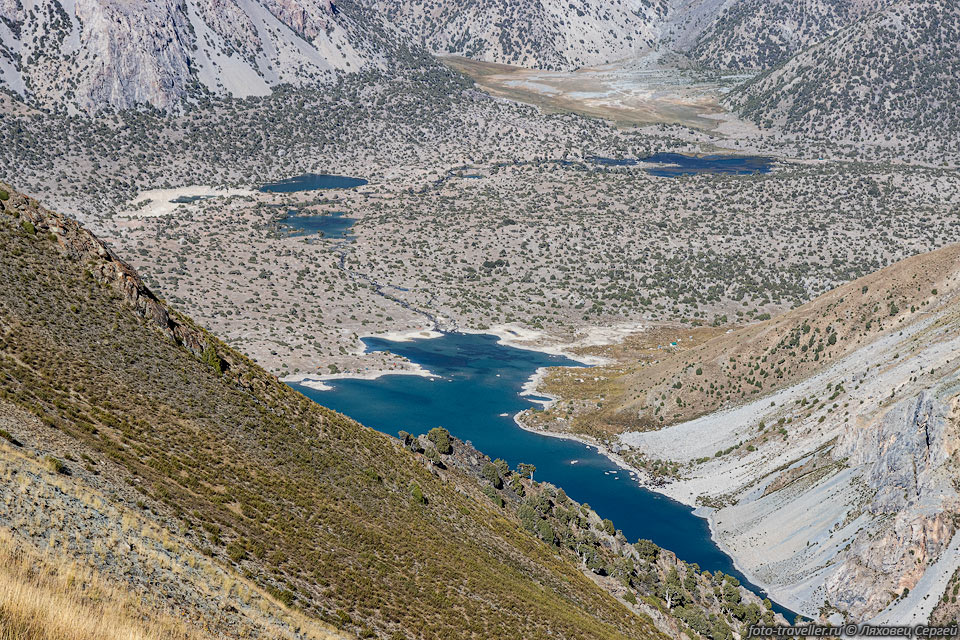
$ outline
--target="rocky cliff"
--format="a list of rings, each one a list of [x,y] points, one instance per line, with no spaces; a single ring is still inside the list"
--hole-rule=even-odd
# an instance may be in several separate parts
[[[357,71],[384,64],[387,53],[395,53],[394,41],[380,20],[347,3],[343,9],[331,0],[264,0],[258,3],[233,0],[165,0],[133,4],[115,0],[56,0],[40,3],[5,0],[0,5],[0,78],[7,88],[33,104],[50,109],[74,108],[84,112],[148,105],[164,111],[208,95],[265,96],[276,84],[314,84],[332,80],[339,71]]]
[[[719,542],[727,547],[745,573],[768,586],[778,600],[808,615],[837,619],[924,622],[930,617],[959,564],[957,527],[960,520],[960,438],[957,409],[960,398],[960,264],[956,245],[905,261],[843,287],[782,317],[786,322],[799,313],[808,328],[827,321],[842,337],[823,351],[822,365],[788,384],[707,415],[656,431],[624,433],[619,439],[626,456],[637,454],[678,464],[674,481],[660,490],[683,501],[704,507]],[[763,344],[764,323],[717,338],[718,343],[738,344],[737,355]],[[747,359],[787,369],[800,350],[773,354],[758,349]],[[846,306],[859,297],[879,294],[880,298],[858,312]],[[913,294],[918,298],[900,307],[901,296]]]
[[[175,344],[184,348],[198,358],[216,361],[222,373],[240,386],[254,391],[255,377],[250,375],[254,365],[250,360],[228,349],[210,333],[198,327],[188,318],[171,309],[150,290],[131,266],[121,259],[91,232],[71,218],[45,208],[34,199],[13,190],[10,186],[0,182],[0,194],[7,194],[7,199],[0,199],[0,214],[13,217],[20,226],[34,234],[46,235],[53,241],[61,254],[84,266],[84,273],[92,280],[115,291],[121,300],[150,326]],[[262,390],[263,384],[256,384]]]

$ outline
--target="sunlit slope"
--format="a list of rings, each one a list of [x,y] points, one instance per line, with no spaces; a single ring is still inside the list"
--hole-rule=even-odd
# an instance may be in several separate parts
[[[77,224],[0,185],[0,394],[4,403],[34,414],[54,436],[76,444],[69,467],[114,468],[120,485],[132,487],[156,516],[179,524],[193,548],[271,595],[279,603],[354,633],[383,637],[464,638],[636,638],[659,637],[648,619],[629,611],[551,548],[525,532],[515,519],[505,517],[475,484],[440,478],[397,442],[305,399],[159,301],[130,269]],[[15,431],[23,421],[13,420],[6,432],[27,441]],[[49,444],[40,432],[36,446]]]
[[[675,346],[665,341],[661,350],[637,363],[612,367],[604,372],[608,377],[587,392],[606,396],[602,406],[578,412],[573,421],[583,428],[600,428],[608,432],[655,429],[749,401],[802,380],[873,341],[955,303],[958,290],[960,246],[954,245],[930,253],[915,256],[835,289],[798,308],[764,321],[728,331],[690,349],[684,343],[687,332],[677,329],[680,340]],[[583,373],[559,371],[553,379],[558,388],[567,383],[569,397],[577,397]]]

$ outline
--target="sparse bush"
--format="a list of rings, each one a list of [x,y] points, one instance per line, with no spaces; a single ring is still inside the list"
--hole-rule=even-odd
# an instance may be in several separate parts
[[[213,369],[218,375],[222,375],[223,371],[223,367],[222,362],[213,345],[208,344],[202,354],[202,361]]]
[[[427,437],[435,446],[437,451],[442,454],[450,454],[452,451],[452,447],[450,435],[448,431],[442,427],[435,427],[429,431]]]
[[[235,542],[228,545],[227,550],[228,557],[235,563],[239,562],[246,558],[247,554],[245,549],[241,546]]]
[[[427,500],[418,484],[414,483],[411,488],[411,497],[413,502],[417,504],[426,504]]]
[[[491,501],[499,507],[502,508],[505,506],[505,502],[503,499],[492,486],[485,486],[483,490],[484,494],[491,499]]]
[[[494,488],[499,489],[502,487],[502,480],[498,468],[492,463],[488,462],[483,465],[482,473],[484,478],[488,480]]]
[[[66,475],[69,475],[69,469],[62,461],[48,454],[44,459],[44,460],[49,470],[54,473]]]
[[[660,548],[653,542],[647,539],[640,539],[634,545],[634,546],[641,558],[652,562],[656,560],[658,556]]]

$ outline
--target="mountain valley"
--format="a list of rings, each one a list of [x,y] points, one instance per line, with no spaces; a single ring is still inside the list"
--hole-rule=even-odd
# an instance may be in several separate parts
[[[398,2],[391,0],[0,0],[0,559],[0,639],[156,638],[745,638],[760,625],[876,623],[956,625],[960,584],[958,392],[960,221],[959,9],[948,0],[690,0]],[[540,461],[552,451],[557,463],[650,492],[649,513],[633,520],[554,478]],[[702,516],[703,538],[733,569],[709,568],[632,528],[675,510]],[[527,465],[457,429],[470,413],[523,435]],[[355,381],[390,421],[365,425],[332,410]],[[554,356],[524,371],[475,346],[493,341]],[[450,389],[476,384],[475,401],[497,383],[523,412],[456,402]],[[442,401],[458,419],[442,422],[424,409]],[[562,440],[604,459],[595,467]]]

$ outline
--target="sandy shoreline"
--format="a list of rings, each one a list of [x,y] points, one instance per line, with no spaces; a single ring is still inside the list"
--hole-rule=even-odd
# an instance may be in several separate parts
[[[206,185],[196,185],[169,189],[155,189],[141,192],[127,204],[127,209],[117,214],[119,217],[140,218],[158,217],[172,213],[177,207],[188,206],[194,203],[176,203],[170,201],[180,198],[190,198],[194,197],[202,199],[235,196],[253,196],[259,192],[247,189],[240,189],[218,188]],[[143,207],[136,208],[137,204],[148,201]]]
[[[524,350],[536,351],[552,355],[564,357],[587,366],[595,366],[613,363],[610,359],[597,356],[576,354],[569,350],[574,347],[595,346],[612,343],[630,333],[640,331],[641,325],[629,325],[637,329],[619,331],[615,328],[609,330],[610,336],[600,336],[604,329],[600,327],[593,327],[583,330],[585,338],[572,342],[549,344],[543,344],[539,342],[548,338],[547,334],[539,331],[525,328],[510,324],[494,326],[484,330],[457,328],[456,332],[468,334],[483,334],[492,335],[498,338],[498,344]]]
[[[363,334],[359,336],[360,339],[365,338],[376,338],[386,340],[393,342],[408,342],[421,339],[435,339],[443,336],[444,334],[431,328],[424,328],[405,331],[391,331],[376,333]]]
[[[538,388],[542,383],[545,377],[549,367],[541,367],[522,385],[520,395],[535,403],[541,405],[543,409],[551,408],[559,399],[557,396],[539,390]]]

